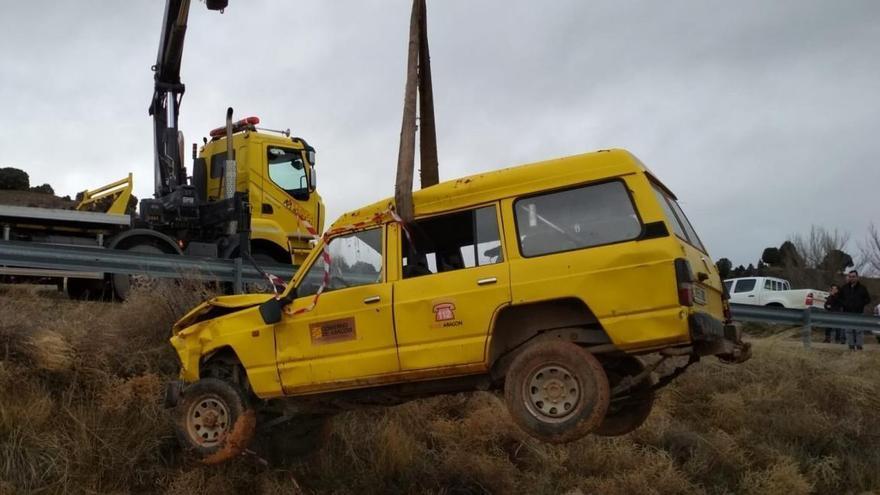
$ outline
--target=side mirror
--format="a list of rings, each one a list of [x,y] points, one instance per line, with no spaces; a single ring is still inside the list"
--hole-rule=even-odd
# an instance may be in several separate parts
[[[268,325],[272,325],[281,322],[282,316],[283,305],[282,301],[273,297],[260,305],[259,310],[263,322]]]
[[[316,172],[314,168],[314,166],[312,166],[309,170],[309,187],[311,191],[315,191],[316,189]]]

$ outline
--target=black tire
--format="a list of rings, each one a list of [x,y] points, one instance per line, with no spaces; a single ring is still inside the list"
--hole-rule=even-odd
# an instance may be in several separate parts
[[[619,436],[632,432],[641,426],[648,418],[652,409],[655,397],[652,388],[656,382],[655,376],[651,373],[647,378],[619,396],[612,397],[606,416],[594,433],[603,436]],[[641,360],[633,356],[626,356],[605,362],[605,368],[611,390],[627,376],[634,376],[644,371],[645,367]]]
[[[136,275],[120,274],[110,274],[110,279],[112,282],[114,294],[119,300],[123,301],[127,299],[135,287],[145,287],[149,288],[155,286],[157,279],[143,275]],[[154,254],[172,254],[168,250],[164,250],[153,242],[143,241],[120,250],[126,251]]]
[[[183,448],[193,454],[205,463],[218,463],[236,456],[246,449],[254,435],[256,419],[254,413],[240,389],[222,380],[214,378],[203,378],[184,389],[179,403],[174,412],[174,422],[176,434]]]
[[[290,263],[290,260],[284,261],[280,261],[268,253],[260,251],[255,251],[251,256],[258,266],[263,270],[266,265]],[[245,283],[243,286],[243,290],[245,294],[260,293],[274,293],[273,288],[271,284],[268,280],[264,280],[258,283]],[[247,260],[243,260],[243,263],[251,263]]]
[[[565,443],[579,439],[596,429],[604,417],[609,404],[609,387],[607,378],[599,361],[589,352],[573,343],[553,340],[533,343],[521,351],[512,362],[505,378],[505,398],[508,410],[516,424],[531,436],[548,443]]]
[[[304,416],[297,417],[258,433],[256,440],[257,445],[256,449],[269,463],[275,466],[285,466],[305,458],[318,451],[326,442],[330,434],[330,422],[328,416]]]

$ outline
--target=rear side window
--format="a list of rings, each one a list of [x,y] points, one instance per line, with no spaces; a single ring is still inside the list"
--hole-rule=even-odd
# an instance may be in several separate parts
[[[727,293],[730,293],[732,288],[733,282],[734,281],[725,281],[724,284],[725,289]]]
[[[631,240],[641,236],[642,226],[623,181],[614,181],[518,199],[514,204],[515,215],[521,253],[527,257],[579,249]]]
[[[656,196],[667,218],[673,225],[673,230],[678,237],[704,252],[706,251],[695,230],[676,201],[671,197],[656,184],[652,182],[652,186]]]
[[[736,293],[748,292],[752,291],[755,287],[756,283],[756,279],[743,279],[738,281],[737,282],[733,292]]]

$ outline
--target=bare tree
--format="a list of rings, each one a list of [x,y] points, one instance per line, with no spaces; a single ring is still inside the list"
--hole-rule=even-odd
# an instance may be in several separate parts
[[[873,223],[868,226],[868,231],[862,244],[860,244],[861,256],[860,264],[863,270],[875,274],[880,274],[880,232]]]
[[[845,232],[840,232],[836,229],[832,230],[825,229],[824,227],[813,225],[807,237],[797,233],[789,238],[804,261],[805,268],[821,269],[827,263],[829,255],[833,256],[837,253],[844,253],[844,249],[849,242],[850,238],[849,234]]]

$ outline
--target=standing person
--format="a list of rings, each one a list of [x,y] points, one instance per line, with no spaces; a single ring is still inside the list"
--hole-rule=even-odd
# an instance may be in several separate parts
[[[849,313],[863,313],[865,307],[870,301],[870,296],[866,288],[859,282],[858,271],[852,270],[847,275],[847,283],[838,291],[838,299],[843,311]],[[862,350],[863,342],[863,331],[854,329],[846,329],[847,341],[850,350]]]
[[[824,305],[825,310],[832,312],[839,312],[843,310],[839,300],[839,286],[835,284],[832,284],[829,291],[829,295]],[[824,343],[831,343],[831,335],[833,330],[835,335],[834,342],[842,344],[846,342],[844,329],[840,328],[826,328],[825,333]]]
[[[878,303],[876,307],[874,309],[874,315],[878,317],[880,317],[880,303]],[[874,334],[878,343],[880,343],[880,333],[875,332]]]

